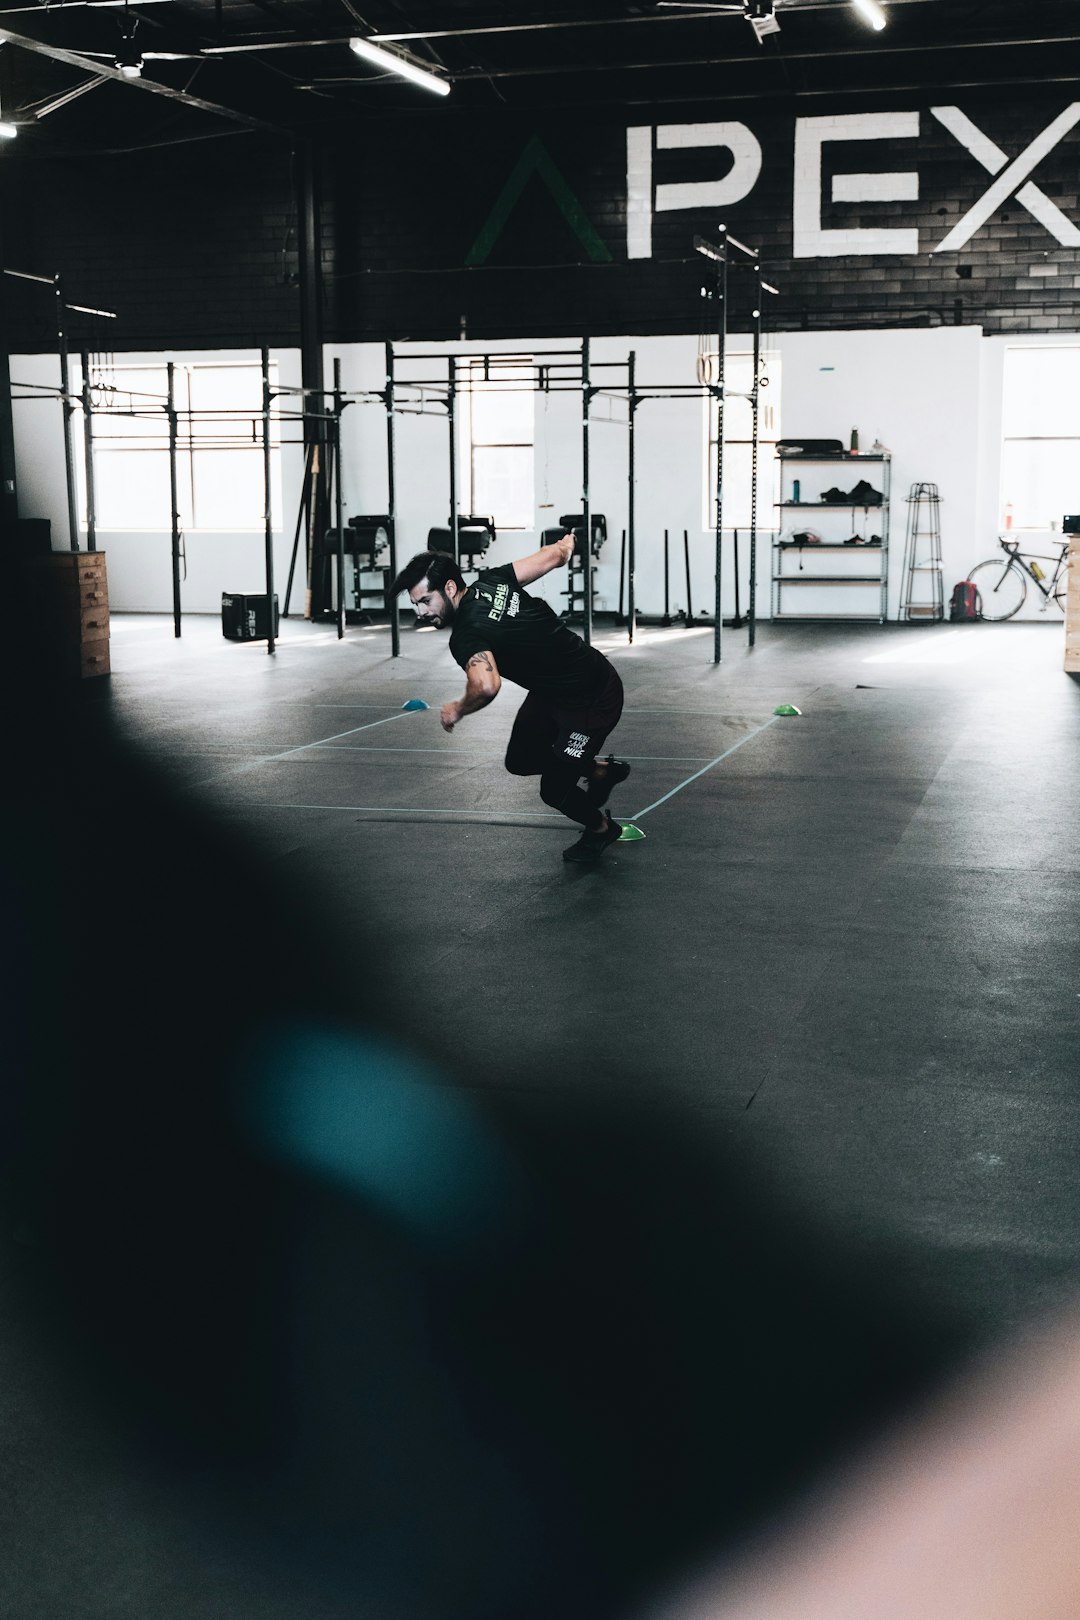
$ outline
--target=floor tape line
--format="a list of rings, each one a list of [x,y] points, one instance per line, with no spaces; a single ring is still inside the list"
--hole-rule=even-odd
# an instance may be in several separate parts
[[[478,817],[485,821],[518,820],[523,818],[547,820],[552,826],[567,826],[566,819],[546,813],[522,810],[484,811],[455,808],[404,807],[277,803],[266,801],[259,803],[251,803],[236,807],[244,811],[251,809],[333,811],[345,813],[367,813],[379,815],[402,814],[406,815],[431,816]]]
[[[248,760],[232,766],[228,770],[187,785],[194,790],[249,773],[268,763],[277,762],[313,748],[317,748],[364,730],[401,718],[404,714],[419,712],[401,710],[380,720],[373,721],[326,739],[318,739],[279,753],[269,755],[259,754]]]
[[[308,749],[322,746],[360,732],[401,718],[408,713],[424,712],[417,710],[403,710],[379,720],[370,722],[324,739],[319,739],[277,754],[261,757],[259,763],[275,762]]]
[[[634,822],[666,802],[678,793],[712,769],[748,742],[752,740],[777,722],[779,717],[775,715],[739,740],[717,757],[653,803],[627,818]]]
[[[420,747],[414,748],[372,745],[339,748],[337,752],[365,752],[440,755],[452,763],[467,758],[481,758],[501,761],[505,755],[503,750],[487,750],[465,747],[458,748]],[[709,756],[638,756],[627,754],[622,757],[628,762],[694,763],[709,761]],[[324,746],[318,742],[306,746]],[[263,760],[269,756],[259,756]]]

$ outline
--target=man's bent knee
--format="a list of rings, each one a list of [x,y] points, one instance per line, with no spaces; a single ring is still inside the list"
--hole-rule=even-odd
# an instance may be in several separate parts
[[[545,768],[546,762],[546,757],[539,759],[525,751],[514,751],[508,749],[504,761],[504,767],[508,773],[520,776],[528,776],[541,775]]]
[[[553,809],[562,811],[568,798],[574,793],[580,772],[563,764],[550,767],[543,772],[540,783],[540,795],[543,801]]]

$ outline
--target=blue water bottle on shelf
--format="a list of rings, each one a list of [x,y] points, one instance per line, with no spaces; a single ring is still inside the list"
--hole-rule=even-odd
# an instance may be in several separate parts
[[[800,502],[800,481],[797,479],[793,481],[793,502],[797,504]]]

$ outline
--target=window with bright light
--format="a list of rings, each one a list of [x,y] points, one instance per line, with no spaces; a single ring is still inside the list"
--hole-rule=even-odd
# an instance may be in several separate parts
[[[174,362],[174,406],[178,414],[177,507],[184,531],[262,529],[264,525],[265,481],[262,435],[262,369],[258,364]],[[119,530],[171,530],[168,399],[168,372],[165,364],[110,367],[92,370],[95,518],[99,528]],[[270,417],[271,509],[280,524],[280,431],[276,406]],[[79,480],[84,519],[86,510],[85,466],[79,457]],[[277,367],[270,365],[271,388],[277,384]]]
[[[473,515],[493,516],[497,530],[531,530],[535,525],[534,486],[534,438],[535,404],[534,369],[529,358],[495,356],[486,365],[483,359],[465,360],[458,371],[461,433],[462,509]]]
[[[752,404],[748,397],[753,385],[753,353],[727,352],[725,368],[723,525],[725,529],[749,528],[751,519],[752,463]],[[773,518],[773,473],[775,444],[780,435],[780,354],[769,352],[761,357],[759,396],[757,527],[770,528]],[[703,493],[703,528],[716,529],[717,427],[716,401],[710,397],[705,401],[705,431],[707,438],[706,481]]]
[[[1045,347],[1011,347],[1006,350],[1004,370],[1003,429],[999,522],[1001,528],[1048,529],[1059,524],[1063,515],[1080,511],[1080,345]]]

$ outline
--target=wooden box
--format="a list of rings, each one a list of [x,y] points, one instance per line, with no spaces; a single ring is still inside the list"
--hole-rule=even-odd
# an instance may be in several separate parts
[[[29,559],[25,565],[29,636],[38,662],[59,674],[81,678],[110,673],[108,585],[104,552],[52,552],[46,556]]]
[[[1066,604],[1065,649],[1064,669],[1068,672],[1080,673],[1080,535],[1069,538],[1068,581]]]

